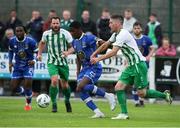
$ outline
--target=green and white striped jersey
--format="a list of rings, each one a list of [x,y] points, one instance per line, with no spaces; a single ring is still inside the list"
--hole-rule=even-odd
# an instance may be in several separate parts
[[[125,29],[121,29],[119,33],[113,33],[109,40],[109,42],[113,43],[114,46],[118,46],[120,47],[123,54],[126,58],[128,60],[128,64],[131,65],[133,65],[139,63],[141,61],[146,61],[146,59],[142,54],[139,49],[135,40],[131,34],[126,30]]]
[[[48,65],[50,63],[56,65],[67,65],[67,61],[66,58],[62,57],[62,53],[63,51],[67,51],[68,49],[68,43],[70,43],[74,40],[73,39],[71,35],[67,30],[61,29],[60,28],[59,33],[54,33],[51,28],[50,30],[48,30],[44,32],[41,40],[46,43],[48,50],[48,63],[47,61]]]

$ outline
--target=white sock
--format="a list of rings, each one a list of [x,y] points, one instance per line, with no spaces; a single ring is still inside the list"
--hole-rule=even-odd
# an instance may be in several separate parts
[[[100,113],[102,113],[99,108],[97,108],[94,110],[95,114]]]
[[[104,98],[105,97],[107,100],[109,97],[109,93],[105,92]]]

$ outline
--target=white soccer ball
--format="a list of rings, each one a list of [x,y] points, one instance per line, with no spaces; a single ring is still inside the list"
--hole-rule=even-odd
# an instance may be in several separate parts
[[[46,94],[42,94],[38,95],[38,97],[36,99],[36,101],[39,107],[44,108],[48,107],[50,103],[50,97]]]

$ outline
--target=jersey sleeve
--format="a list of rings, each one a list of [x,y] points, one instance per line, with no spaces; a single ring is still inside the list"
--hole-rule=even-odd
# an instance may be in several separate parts
[[[146,39],[147,41],[149,46],[153,45],[152,40],[147,36],[146,35]]]
[[[122,47],[125,42],[126,42],[125,37],[129,35],[127,34],[126,36],[125,32],[121,32],[116,36],[115,41],[113,44],[115,46],[117,46]]]
[[[38,52],[38,49],[37,46],[38,48],[37,43],[34,39],[31,39],[31,46],[34,53]]]
[[[45,31],[42,36],[41,41],[46,43],[47,41],[47,37],[46,39],[47,35],[47,31]]]
[[[97,42],[99,38],[94,35],[90,34],[92,35],[88,35],[88,41],[90,46],[95,45],[96,45],[96,41]]]
[[[69,32],[65,30],[64,32],[65,36],[66,39],[69,44],[71,44],[73,40],[72,36],[71,36],[70,32]]]
[[[115,42],[116,40],[116,33],[113,33],[109,39],[108,42],[112,43],[111,44]]]

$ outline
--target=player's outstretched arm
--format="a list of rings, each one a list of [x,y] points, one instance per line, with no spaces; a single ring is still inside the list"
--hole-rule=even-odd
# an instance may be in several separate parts
[[[71,54],[73,54],[75,50],[74,49],[73,47],[72,47],[67,50],[69,51],[63,51],[62,53],[62,57],[66,57]]]
[[[93,51],[93,55],[92,53],[91,58],[97,57],[96,56],[96,55],[104,51],[109,47],[110,43],[109,41],[108,41],[104,43],[99,47],[98,48],[94,53]]]
[[[96,57],[92,58],[91,59],[91,63],[94,64],[95,64],[100,61],[111,57],[116,55],[118,51],[120,48],[117,46],[113,46],[113,49],[109,52],[99,57],[95,58]]]
[[[42,51],[44,50],[45,46],[45,42],[41,41],[40,42],[38,48],[37,60],[41,61],[42,59]]]

